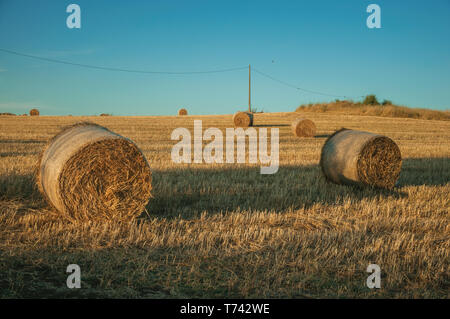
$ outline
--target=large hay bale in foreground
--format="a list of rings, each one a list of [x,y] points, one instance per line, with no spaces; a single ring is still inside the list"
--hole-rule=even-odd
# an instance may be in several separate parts
[[[94,219],[99,217],[119,220],[137,216],[142,212],[149,199],[151,190],[151,173],[147,160],[140,150],[132,141],[113,132],[99,125],[91,123],[81,123],[65,128],[49,142],[40,157],[37,168],[36,179],[39,189],[54,208],[70,219]]]
[[[187,110],[185,108],[181,108],[178,112],[178,115],[181,116],[187,115]]]
[[[314,137],[316,132],[316,127],[313,121],[312,121],[308,119],[296,119],[296,120],[292,122],[291,126],[293,132],[296,137]]]
[[[249,112],[236,112],[233,116],[233,122],[235,127],[248,127],[253,125],[253,114]]]
[[[320,163],[323,172],[327,179],[339,184],[347,184],[368,185],[385,188],[390,188],[394,187],[400,173],[402,163],[401,154],[397,144],[388,137],[372,133],[362,131],[350,130],[345,128],[337,131],[328,138],[322,149]]]
[[[30,116],[39,116],[40,113],[39,112],[37,109],[31,109],[29,112]]]

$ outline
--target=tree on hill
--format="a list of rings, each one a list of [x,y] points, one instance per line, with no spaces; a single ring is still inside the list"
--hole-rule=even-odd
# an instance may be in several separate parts
[[[375,95],[371,94],[372,95],[367,95],[364,100],[363,103],[365,105],[379,105],[379,103]]]

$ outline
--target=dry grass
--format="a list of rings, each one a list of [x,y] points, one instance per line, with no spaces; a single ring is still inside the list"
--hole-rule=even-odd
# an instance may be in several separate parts
[[[210,164],[173,164],[170,159],[171,148],[177,141],[169,140],[172,129],[185,126],[192,132],[194,119],[203,119],[203,128],[218,127],[223,131],[232,125],[232,116],[158,117],[2,117],[0,124],[0,297],[148,297],[152,298],[183,297],[270,297],[293,298],[324,297],[449,298],[450,227],[449,223],[450,161],[450,122],[308,113],[307,117],[316,123],[317,135],[313,138],[299,139],[292,135],[290,124],[300,114],[294,113],[255,114],[256,128],[272,126],[280,128],[280,169],[275,175],[260,175],[258,165]],[[46,141],[63,127],[81,120],[91,120],[135,141],[146,156],[152,169],[153,197],[147,207],[148,212],[132,223],[106,222],[65,222],[44,200],[32,184],[32,169]],[[391,191],[355,188],[326,182],[318,166],[321,148],[328,135],[342,127],[384,134],[393,139],[402,150],[403,166],[398,187]],[[382,272],[382,288],[374,290],[366,288],[366,268],[371,262],[380,265]],[[66,266],[75,262],[81,266],[82,289],[66,289]]]
[[[385,117],[408,118],[434,120],[443,120],[450,121],[450,111],[440,111],[427,109],[413,108],[388,104],[386,105],[364,105],[360,103],[355,103],[351,101],[337,101],[337,102],[302,105],[298,107],[296,111],[299,112],[331,113],[353,115],[365,115]]]

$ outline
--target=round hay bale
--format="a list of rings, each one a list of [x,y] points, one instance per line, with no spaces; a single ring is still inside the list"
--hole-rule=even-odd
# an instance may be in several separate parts
[[[39,116],[40,113],[39,112],[37,109],[31,109],[29,112],[30,116]]]
[[[233,116],[233,122],[235,127],[248,127],[253,125],[253,114],[249,112],[236,112]]]
[[[297,119],[291,124],[292,130],[293,132],[296,137],[314,137],[316,132],[316,127],[313,121],[312,121],[308,119]]]
[[[187,110],[185,108],[181,108],[178,112],[178,115],[181,116],[187,115]]]
[[[37,165],[36,180],[39,189],[50,204],[70,220],[103,218],[120,220],[136,217],[142,212],[149,199],[151,191],[151,173],[149,165],[145,157],[138,147],[130,140],[115,133],[99,125],[91,123],[79,123],[65,128],[58,134],[50,140],[41,155]]]
[[[394,187],[401,170],[402,160],[400,150],[395,142],[388,137],[368,132],[352,130],[343,128],[337,131],[328,138],[322,149],[320,163],[322,171],[327,179],[338,184],[354,184],[362,186],[367,185],[389,189]]]

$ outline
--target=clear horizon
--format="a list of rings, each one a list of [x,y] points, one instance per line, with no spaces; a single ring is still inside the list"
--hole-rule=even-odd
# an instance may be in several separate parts
[[[155,1],[148,2],[99,0],[94,2],[85,0],[32,2],[21,0],[0,0],[0,48],[49,59],[99,67],[161,72],[194,72],[240,68],[232,71],[200,74],[150,74],[94,69],[39,60],[0,51],[0,112],[25,113],[37,107],[42,115],[97,115],[103,113],[118,115],[173,115],[183,106],[191,114],[229,114],[248,108],[248,65],[252,64],[252,107],[265,112],[292,112],[301,104],[333,101],[348,96],[357,102],[362,95],[375,94],[380,101],[387,99],[398,105],[448,111],[450,98],[450,43],[447,39],[450,31],[450,2],[443,0],[427,1],[350,1],[343,3],[322,0],[312,3],[301,1]],[[376,2],[381,8],[381,29],[370,29],[366,26],[367,6]],[[74,2],[81,7],[81,29],[68,29],[66,7]],[[294,89],[299,86],[307,91]]]

